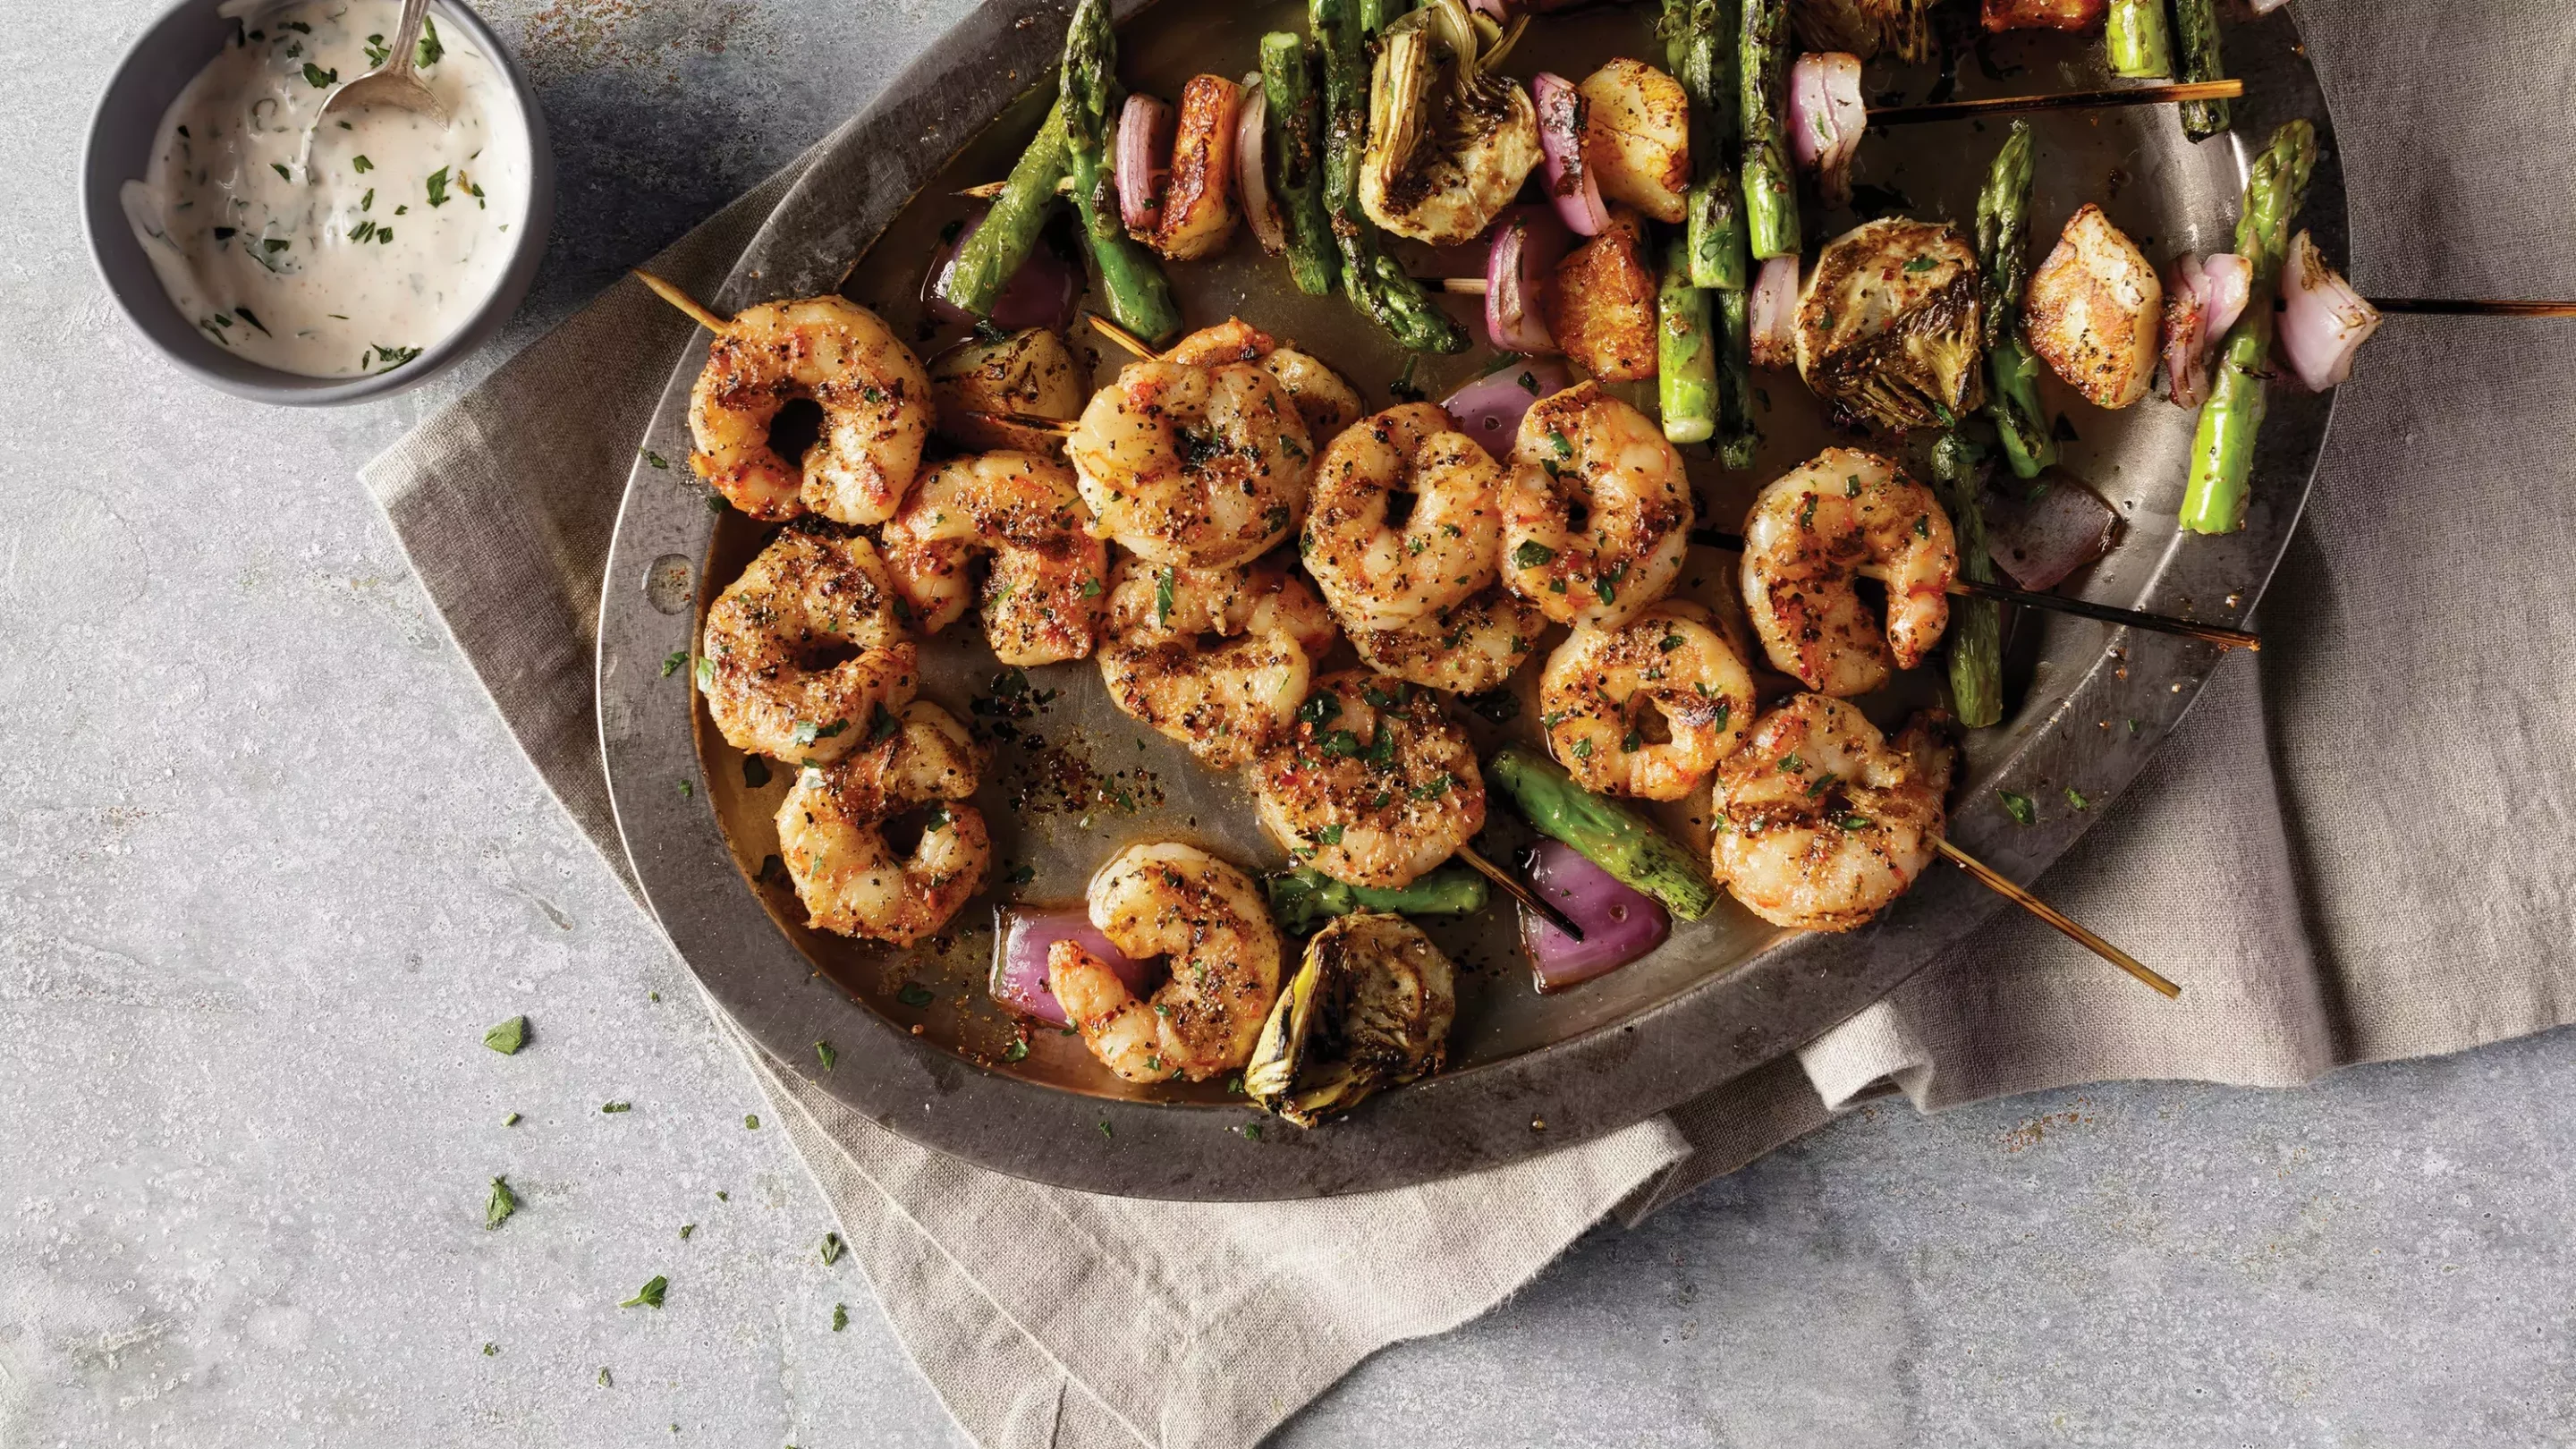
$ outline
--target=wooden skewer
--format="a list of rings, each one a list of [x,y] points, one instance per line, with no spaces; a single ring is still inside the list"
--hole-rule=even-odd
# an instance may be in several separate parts
[[[1161,355],[1144,339],[1104,316],[1086,310],[1081,315],[1096,329],[1139,358],[1158,359]]]
[[[729,332],[733,326],[731,320],[713,312],[674,284],[641,269],[632,269],[632,273],[658,296],[708,329],[720,335]]]
[[[2423,315],[2547,317],[2576,317],[2576,301],[2427,298],[2374,298],[2366,299],[2371,306],[2384,313]]]
[[[954,194],[961,197],[977,199],[990,199],[999,196],[1008,186],[1007,180],[997,180],[961,189]],[[1059,180],[1055,189],[1060,194],[1069,194],[1072,189],[1072,178],[1068,176]]]
[[[2140,87],[1985,98],[1868,110],[1867,119],[1871,126],[1916,124],[2012,113],[2167,104],[2238,98],[2245,93],[2241,78]]]
[[[1519,903],[1535,912],[1578,943],[1584,939],[1583,928],[1515,875],[1504,870],[1468,845],[1459,845],[1456,855],[1490,880]]]
[[[1061,436],[1068,436],[1078,426],[1073,421],[1021,414],[997,413],[974,410],[961,410],[962,417],[988,422],[1005,424],[1048,432]]]
[[[1970,876],[2171,1000],[2179,997],[2183,988],[2140,962],[1944,838],[1936,837],[1934,842],[1939,851],[1968,872]]]

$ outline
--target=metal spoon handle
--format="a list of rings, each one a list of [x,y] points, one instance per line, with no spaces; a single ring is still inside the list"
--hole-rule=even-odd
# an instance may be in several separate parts
[[[381,73],[410,77],[416,73],[417,46],[427,17],[430,0],[404,0],[393,38],[392,53]]]

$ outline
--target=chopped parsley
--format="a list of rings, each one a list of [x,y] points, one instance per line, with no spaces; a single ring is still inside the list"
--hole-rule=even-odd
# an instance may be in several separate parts
[[[435,65],[443,57],[444,49],[437,32],[434,18],[424,17],[424,31],[415,51],[416,65],[425,68]]]
[[[1868,817],[1856,813],[1843,815],[1835,822],[1846,831],[1855,831],[1870,828],[1873,823]]]
[[[1999,790],[1996,795],[2009,815],[2020,824],[2029,825],[2035,822],[2036,812],[2034,803],[2028,796],[2010,791]]]
[[[427,203],[434,208],[442,206],[449,200],[447,192],[450,173],[450,168],[443,166],[427,177],[426,182]]]
[[[1918,255],[1905,263],[1902,269],[1906,274],[1919,274],[1934,269],[1938,264],[1935,259],[1927,255]]]
[[[760,1124],[759,1119],[756,1114],[745,1114],[744,1125],[747,1130],[757,1130]]]
[[[823,1070],[829,1071],[834,1068],[836,1061],[836,1051],[828,1042],[818,1040],[813,1045]]]
[[[314,88],[326,88],[339,81],[336,69],[326,71],[311,61],[307,61],[302,68],[302,75]]]
[[[484,1034],[483,1041],[488,1048],[505,1055],[514,1054],[524,1046],[529,1037],[529,1018],[520,1014],[494,1026]]]
[[[633,1109],[630,1101],[611,1101],[604,1103],[600,1110],[604,1114],[616,1114],[629,1112]]]
[[[486,1231],[496,1229],[514,1213],[520,1204],[502,1176],[491,1178],[486,1208]]]
[[[897,993],[897,999],[904,1005],[916,1008],[927,1007],[934,999],[934,994],[928,989],[916,983],[907,983]]]
[[[645,1283],[634,1296],[620,1303],[619,1307],[640,1306],[650,1306],[658,1309],[664,1306],[667,1283],[666,1276],[656,1275]]]
[[[2063,794],[2073,808],[2079,811],[2088,809],[2091,802],[2071,785],[2063,788]]]
[[[1517,567],[1525,569],[1542,567],[1553,561],[1556,556],[1555,550],[1534,540],[1526,540],[1517,546],[1514,553],[1514,562]]]
[[[1342,843],[1345,833],[1345,825],[1337,823],[1315,831],[1315,838],[1322,846],[1336,846]]]
[[[849,1321],[849,1315],[845,1304],[836,1303],[833,1310],[831,1322],[832,1331],[839,1332],[845,1329]]]
[[[1025,1059],[1029,1053],[1028,1043],[1021,1039],[1015,1039],[1003,1053],[1003,1059],[1007,1062],[1017,1062]]]
[[[1306,700],[1297,710],[1297,718],[1302,722],[1319,726],[1338,716],[1342,707],[1336,695],[1327,691],[1317,693]]]
[[[840,1235],[835,1231],[827,1231],[820,1245],[820,1257],[824,1265],[829,1266],[837,1262],[845,1250],[845,1245]]]
[[[364,153],[352,156],[352,168],[355,173],[362,174],[370,172],[374,169],[374,164]]]
[[[680,650],[667,654],[660,667],[660,677],[669,678],[685,666],[690,657],[689,650]]]
[[[1176,571],[1166,567],[1158,573],[1155,594],[1155,618],[1158,626],[1167,625],[1175,604]]]
[[[651,467],[666,470],[670,467],[668,461],[658,453],[649,449],[645,449],[640,454]]]

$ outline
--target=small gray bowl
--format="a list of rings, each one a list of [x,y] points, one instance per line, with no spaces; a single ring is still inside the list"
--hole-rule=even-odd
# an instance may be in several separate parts
[[[93,113],[83,160],[81,213],[88,247],[103,281],[133,324],[179,366],[217,389],[263,402],[294,406],[326,406],[376,399],[417,386],[455,363],[497,330],[524,298],[543,255],[553,213],[554,172],[544,117],[533,90],[498,36],[460,0],[438,0],[432,11],[437,22],[462,34],[504,76],[524,121],[531,149],[529,202],[509,265],[494,293],[461,328],[400,368],[356,378],[310,378],[255,364],[216,344],[173,306],[126,218],[118,193],[124,181],[142,176],[168,107],[230,38],[235,22],[218,14],[220,0],[183,0],[144,31],[117,65]]]

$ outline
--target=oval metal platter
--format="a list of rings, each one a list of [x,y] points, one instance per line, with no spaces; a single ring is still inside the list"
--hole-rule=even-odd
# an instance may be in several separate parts
[[[603,749],[627,851],[661,924],[716,999],[779,1060],[887,1129],[987,1168],[1087,1190],[1172,1199],[1262,1199],[1358,1192],[1476,1170],[1627,1126],[1791,1051],[1870,1004],[2000,906],[1956,869],[1937,866],[1875,924],[1846,936],[1782,933],[1728,903],[1635,965],[1546,997],[1529,984],[1508,908],[1431,928],[1462,968],[1461,1010],[1445,1074],[1374,1098],[1346,1119],[1306,1132],[1260,1117],[1219,1083],[1140,1090],[1109,1077],[1069,1035],[1021,1029],[984,992],[997,904],[1072,899],[1111,849],[1135,838],[1189,838],[1256,870],[1284,859],[1253,827],[1247,794],[1112,709],[1092,661],[1004,672],[969,620],[924,646],[925,692],[993,740],[994,763],[978,801],[996,833],[995,881],[940,939],[900,953],[811,931],[778,866],[773,818],[791,772],[747,761],[717,737],[672,657],[693,651],[705,608],[768,539],[770,529],[718,508],[688,471],[687,398],[709,339],[702,331],[679,361],[627,487],[603,600],[596,673]],[[942,230],[973,206],[957,190],[1002,175],[1044,110],[1070,5],[993,0],[969,16],[832,139],[713,299],[719,310],[839,289],[935,346],[916,299]],[[2124,788],[2188,709],[2219,654],[2210,646],[2056,615],[2017,621],[2007,721],[1968,740],[1951,835],[2017,879],[2036,878]],[[2287,11],[2228,30],[2229,66],[2248,83],[2232,135],[2193,146],[2168,107],[2039,116],[2034,248],[2086,200],[2101,203],[2151,256],[2227,249],[2250,149],[2288,117],[2310,117],[2328,137],[2304,219],[2331,255],[2348,255],[2344,194],[2324,101]],[[2295,523],[2331,417],[2331,399],[2278,390],[2259,447],[2248,527],[2228,538],[2185,538],[2174,527],[2193,418],[2155,398],[2117,415],[2083,407],[2061,389],[2048,402],[2073,422],[2064,466],[2117,506],[2126,526],[2118,547],[2065,588],[2098,601],[2229,624],[2249,614]],[[1193,326],[1238,314],[1328,360],[1372,399],[1408,383],[1435,397],[1491,363],[1488,351],[1412,363],[1337,297],[1306,298],[1244,237],[1222,258],[1167,269]],[[1248,72],[1265,29],[1303,29],[1300,4],[1165,0],[1121,10],[1121,78],[1167,97],[1193,71]],[[2002,127],[1968,122],[1872,133],[1856,178],[1912,215],[1966,221]],[[1826,440],[1819,410],[1794,378],[1770,375],[1758,468],[1730,475],[1697,448],[1689,464],[1707,523],[1731,527],[1758,488]],[[2102,86],[2098,41],[2039,34],[1982,42],[1957,68],[1961,96]],[[1659,57],[1650,4],[1543,17],[1507,70],[1583,73],[1614,53]],[[1872,64],[1867,88],[1880,105],[1924,97],[1935,70]],[[1722,605],[1731,593],[1732,557],[1696,549],[1682,592]],[[1527,837],[1499,799],[1484,844],[1506,856]],[[2008,817],[2000,790],[2039,801],[2035,824]],[[1856,223],[1809,207],[1811,240]],[[1698,844],[1705,822],[1675,809],[1666,826]],[[1925,695],[1868,702],[1883,723]],[[1482,745],[1530,724],[1473,722]],[[2143,990],[2105,967],[2101,991]],[[1476,260],[1417,254],[1425,268]]]

